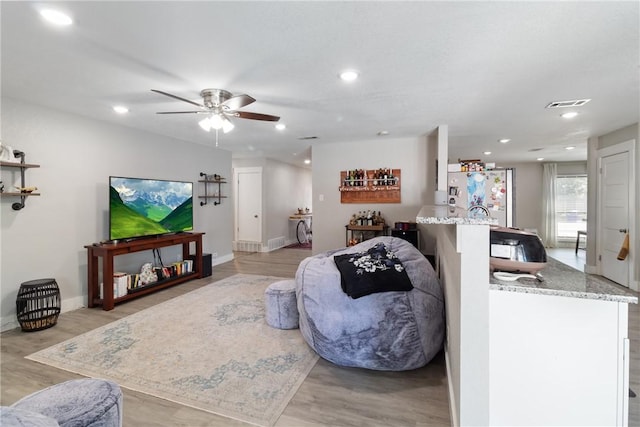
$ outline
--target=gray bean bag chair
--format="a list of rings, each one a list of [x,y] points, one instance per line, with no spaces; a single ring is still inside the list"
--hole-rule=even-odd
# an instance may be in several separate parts
[[[424,366],[442,349],[445,330],[443,291],[430,263],[413,245],[402,239],[391,237],[378,237],[348,248],[328,252],[309,257],[302,261],[296,272],[296,293],[299,316],[300,329],[306,342],[324,359],[341,366],[358,367],[376,370],[398,371],[414,369]],[[408,290],[391,290],[370,288],[370,280],[363,285],[359,280],[365,276],[376,277],[383,270],[383,274],[405,271],[410,282]],[[381,246],[386,250],[377,258],[392,267],[374,268],[370,253],[378,253]],[[355,273],[344,282],[336,261],[342,266],[351,263]],[[391,285],[390,289],[407,289],[405,284],[396,285],[387,283],[382,287]],[[349,281],[355,282],[356,289],[349,289]]]
[[[20,427],[24,426],[41,427],[57,426],[64,427],[122,427],[123,398],[121,389],[116,383],[102,379],[82,378],[57,384],[24,397],[9,407],[0,407],[0,427]]]

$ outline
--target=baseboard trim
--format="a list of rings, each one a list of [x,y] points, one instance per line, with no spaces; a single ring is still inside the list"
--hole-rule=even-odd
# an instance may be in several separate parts
[[[69,298],[62,298],[61,303],[61,313],[64,313],[78,309],[86,307],[86,295]],[[21,326],[17,320],[15,310],[12,314],[7,316],[3,316],[1,320],[0,332],[4,332],[13,329],[19,328]]]
[[[212,259],[212,266],[214,266],[225,263],[225,262],[232,261],[234,258],[234,256],[232,252],[231,254],[229,254]]]
[[[588,274],[598,274],[597,267],[598,266],[592,265],[584,264],[584,272]]]

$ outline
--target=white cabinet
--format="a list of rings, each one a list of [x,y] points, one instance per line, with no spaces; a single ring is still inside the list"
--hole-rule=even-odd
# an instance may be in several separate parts
[[[618,302],[491,290],[489,296],[490,354],[489,373],[490,422],[492,426],[515,426],[524,425],[548,426],[557,425],[602,426],[627,426],[629,373],[627,328],[628,304]]]

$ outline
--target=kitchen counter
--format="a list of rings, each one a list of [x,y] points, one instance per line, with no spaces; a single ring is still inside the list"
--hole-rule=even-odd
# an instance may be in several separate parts
[[[487,217],[483,215],[479,215],[461,208],[445,205],[435,205],[431,206],[424,206],[419,212],[416,218],[416,223],[427,224],[432,224],[485,225],[498,225],[498,220],[495,218]]]
[[[544,278],[544,282],[540,282],[536,279],[522,278],[512,282],[500,280],[490,275],[490,289],[533,294],[550,295],[630,303],[638,304],[638,297],[636,293],[607,280],[599,276],[586,274],[562,263],[552,258],[548,258],[548,262],[545,268],[540,272]]]
[[[489,274],[490,227],[486,225],[472,225],[460,216],[449,217],[448,207],[423,207],[416,219],[424,224],[458,224],[454,225],[428,225],[429,231],[435,234],[438,274],[445,293],[447,336],[444,345],[452,425],[532,426],[587,425],[628,426],[629,408],[629,363],[628,304],[638,302],[638,294],[596,276],[587,275],[550,258],[542,272],[545,282],[527,279],[511,282],[498,281]]]

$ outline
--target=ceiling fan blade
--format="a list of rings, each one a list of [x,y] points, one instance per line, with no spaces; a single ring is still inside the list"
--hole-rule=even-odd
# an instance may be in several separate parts
[[[165,92],[159,90],[151,89],[151,91],[170,97],[179,100],[183,101],[202,108],[205,108],[204,105],[195,102],[187,99]]]
[[[237,110],[250,104],[257,101],[249,95],[243,94],[241,95],[234,96],[227,100],[222,103],[222,107],[226,110]]]
[[[249,112],[240,111],[236,111],[230,114],[234,116],[245,119],[259,120],[266,121],[279,121],[280,117],[264,114]]]
[[[211,112],[202,110],[203,111],[183,111],[163,112],[156,112],[156,114],[211,114],[209,113]]]

